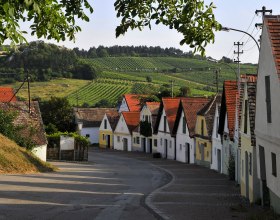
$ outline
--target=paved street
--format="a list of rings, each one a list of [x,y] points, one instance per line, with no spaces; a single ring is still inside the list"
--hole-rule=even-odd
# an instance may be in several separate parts
[[[0,219],[102,219],[106,220],[119,219],[244,219],[245,212],[234,212],[233,208],[238,206],[242,201],[237,187],[224,176],[208,169],[193,165],[189,165],[161,159],[153,159],[150,154],[119,152],[108,150],[92,150],[89,154],[90,163],[75,163],[55,162],[54,164],[61,169],[54,173],[27,175],[0,175]]]

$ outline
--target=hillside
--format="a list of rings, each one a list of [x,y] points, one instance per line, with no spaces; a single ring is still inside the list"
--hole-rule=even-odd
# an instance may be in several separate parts
[[[49,164],[46,163],[41,161],[35,157],[31,153],[26,151],[24,148],[20,147],[17,145],[12,141],[0,134],[0,174],[15,173],[27,173],[48,172],[53,171],[56,169],[54,167]]]

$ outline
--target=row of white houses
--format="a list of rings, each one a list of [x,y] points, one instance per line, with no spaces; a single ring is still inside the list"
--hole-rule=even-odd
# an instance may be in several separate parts
[[[194,163],[211,168],[230,177],[240,184],[241,194],[247,198],[253,203],[261,198],[263,204],[270,204],[280,214],[280,109],[280,16],[265,16],[262,32],[261,47],[257,75],[242,75],[239,84],[235,81],[224,81],[222,95],[217,94],[210,99],[201,97],[185,98],[162,98],[161,102],[148,102],[140,104],[145,96],[134,95],[128,94],[124,96],[119,110],[112,109],[104,113],[99,129],[99,147],[106,147],[118,150],[131,151],[140,151],[150,153],[159,152],[163,158],[179,161],[185,163]]]

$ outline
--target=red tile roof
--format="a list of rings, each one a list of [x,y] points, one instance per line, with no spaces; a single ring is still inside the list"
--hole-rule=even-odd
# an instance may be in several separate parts
[[[140,99],[141,97],[145,97],[145,95],[129,94],[125,94],[124,97],[128,106],[129,110],[129,111],[134,112],[136,112],[141,110],[141,106]]]
[[[152,114],[153,115],[157,115],[159,109],[160,103],[161,102],[146,102],[146,106],[148,107]]]
[[[264,18],[264,25],[266,25],[268,30],[268,34],[270,39],[272,51],[273,57],[274,55],[274,60],[277,72],[279,78],[280,80],[280,15],[277,16],[267,15]]]
[[[9,102],[11,100],[12,102],[16,101],[16,97],[14,96],[14,92],[13,88],[5,87],[0,87],[0,102]],[[11,99],[12,97],[12,101]]]
[[[182,109],[183,109],[185,115],[188,128],[190,136],[193,137],[195,133],[195,128],[197,116],[197,112],[205,106],[210,100],[210,99],[203,97],[188,97],[190,98],[185,98],[181,100]]]
[[[236,81],[233,81],[228,80],[224,81],[224,90],[226,109],[228,119],[228,123],[229,135],[232,140],[234,136],[235,122],[236,107],[237,101],[238,90]]]
[[[165,111],[166,116],[169,128],[171,134],[174,134],[173,130],[176,119],[177,114],[181,98],[162,98],[162,101],[163,107]]]
[[[255,74],[242,74],[240,75],[241,81],[242,82],[257,82],[257,75]]]
[[[131,134],[132,132],[138,125],[140,121],[140,112],[122,112],[122,114],[124,118],[130,132]]]
[[[17,114],[15,120],[14,119],[14,124],[21,127],[20,131],[19,131],[23,138],[24,137],[30,137],[31,139],[35,144],[35,145],[39,146],[47,144],[47,141],[43,123],[41,116],[41,115],[38,102],[32,101],[34,102],[31,102],[30,114],[29,111],[28,102],[22,102],[16,101],[18,102],[13,102],[5,103],[1,102],[0,105],[0,109],[5,111],[14,112]]]

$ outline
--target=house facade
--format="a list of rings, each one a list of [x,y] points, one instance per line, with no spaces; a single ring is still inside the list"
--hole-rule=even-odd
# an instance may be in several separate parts
[[[119,114],[117,110],[111,110],[113,111],[106,112],[102,120],[101,124],[99,128],[99,147],[102,148],[113,148],[113,140],[114,142],[113,133],[119,118]]]
[[[176,160],[176,134],[174,134],[174,127],[180,102],[180,98],[162,98],[157,119],[157,122],[155,128],[155,135],[157,135],[157,152],[161,153],[163,159],[164,158],[169,159]]]
[[[264,204],[270,204],[278,214],[280,211],[280,134],[280,119],[279,115],[280,109],[280,63],[279,59],[280,55],[279,37],[280,33],[280,15],[276,16],[265,16],[263,25],[258,70],[258,76],[256,98],[256,112],[255,127],[256,143],[258,172],[258,178],[260,179],[261,189],[261,197]]]
[[[77,125],[77,132],[81,135],[89,138],[91,144],[95,144],[99,143],[99,129],[104,116],[107,112],[115,111],[115,109],[113,108],[74,108],[74,111],[75,121]]]
[[[216,107],[216,103],[220,103],[220,97],[219,95],[215,95],[210,102],[209,102],[197,113],[197,117],[195,129],[195,148],[196,146],[195,152],[196,158],[195,156],[196,162],[197,164],[205,166],[210,168],[210,166],[212,162],[212,135],[213,125]]]
[[[197,116],[197,112],[205,106],[210,100],[206,98],[196,97],[194,98],[187,98],[181,99],[179,108],[175,124],[176,138],[176,160],[185,163],[195,163],[195,157],[194,159],[195,151],[195,143],[194,139],[195,131],[195,125]]]
[[[133,133],[133,150],[149,153],[157,152],[157,137],[154,133],[154,129],[160,104],[159,102],[146,102],[142,108],[140,114],[140,123],[136,128]],[[140,130],[143,129],[143,131]]]
[[[119,113],[124,112],[140,112],[141,110],[141,105],[140,100],[142,97],[146,97],[144,95],[132,94],[124,94],[123,97],[122,101],[118,109],[118,111]]]
[[[255,117],[256,95],[256,79],[255,82],[248,82],[250,81],[244,83],[244,92],[240,108],[241,112],[240,127],[240,141],[241,159],[240,157],[241,165],[241,172],[240,181],[241,195],[249,199],[250,203],[256,202],[260,197],[260,190],[259,181],[257,177],[257,156],[255,136],[254,132],[255,128]]]
[[[114,131],[114,149],[118,150],[127,151],[132,151],[132,139],[133,141],[132,135],[133,131],[138,125],[139,124],[140,112],[122,112],[118,121],[116,127]]]

